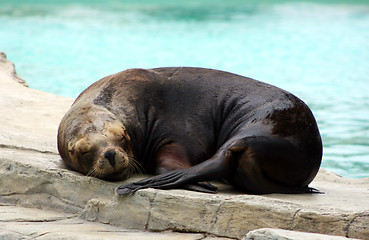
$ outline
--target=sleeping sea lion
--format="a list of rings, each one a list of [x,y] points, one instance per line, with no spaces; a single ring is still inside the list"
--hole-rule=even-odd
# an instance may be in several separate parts
[[[116,190],[118,194],[131,193],[143,188],[157,188],[161,189],[184,188],[204,192],[215,193],[217,188],[207,182],[213,180],[223,180],[242,192],[258,194],[273,193],[301,193],[318,191],[308,186],[319,170],[322,156],[322,142],[315,118],[306,104],[301,100],[287,91],[259,81],[222,71],[199,68],[174,67],[150,69],[130,69],[104,78],[94,83],[80,94],[62,120],[58,132],[58,150],[67,167],[87,175],[109,180],[124,180],[137,171],[158,175],[140,181],[123,185]]]

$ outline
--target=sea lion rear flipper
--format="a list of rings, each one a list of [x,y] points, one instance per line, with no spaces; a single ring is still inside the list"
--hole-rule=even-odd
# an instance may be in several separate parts
[[[325,192],[321,192],[320,190],[306,186],[303,188],[303,192],[307,193],[318,194],[325,194]]]

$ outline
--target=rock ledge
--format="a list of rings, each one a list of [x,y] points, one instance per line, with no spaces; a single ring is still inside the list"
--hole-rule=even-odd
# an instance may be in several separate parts
[[[263,228],[273,228],[365,239],[369,239],[369,204],[369,178],[359,179],[347,179],[322,169],[311,186],[325,192],[321,195],[293,195],[273,194],[260,196],[241,194],[233,191],[230,187],[216,183],[220,189],[220,193],[215,195],[179,190],[157,190],[151,189],[141,190],[130,196],[117,196],[114,189],[123,182],[114,183],[84,176],[66,169],[62,165],[56,147],[56,134],[58,125],[63,115],[69,108],[74,99],[61,97],[25,87],[18,83],[13,64],[6,59],[5,54],[0,54],[0,111],[2,115],[0,122],[0,204],[13,205],[58,211],[69,216],[78,216],[79,221],[99,222],[127,229],[147,231],[172,231],[211,234],[215,236],[240,239],[253,230]],[[5,227],[0,224],[0,233]],[[192,239],[204,239],[204,234],[200,237]],[[286,237],[285,239],[300,239]]]

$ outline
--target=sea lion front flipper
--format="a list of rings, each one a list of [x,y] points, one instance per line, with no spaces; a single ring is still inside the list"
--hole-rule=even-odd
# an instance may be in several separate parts
[[[227,149],[220,151],[211,158],[197,165],[193,166],[189,168],[179,169],[168,172],[155,176],[133,183],[126,184],[119,187],[116,191],[119,194],[127,194],[132,193],[140,189],[147,188],[169,189],[178,188],[182,188],[189,184],[195,184],[201,187],[196,189],[191,189],[197,191],[201,188],[204,192],[210,190],[210,192],[215,193],[216,190],[214,186],[212,187],[199,182],[215,180],[221,179],[225,177],[229,174],[231,164],[229,162],[232,157],[232,151]]]
[[[151,177],[140,181],[126,184],[120,186],[116,189],[117,194],[124,195],[133,193],[140,189],[149,188],[167,189],[178,188],[180,187],[184,189],[201,192],[210,193],[217,193],[217,187],[207,182],[203,182],[191,183],[186,184],[187,180],[186,179],[186,169],[181,169],[169,172],[156,176]]]
[[[189,190],[200,192],[209,193],[217,193],[218,188],[215,186],[207,182],[200,182],[192,184],[187,184],[183,186],[184,189]]]
[[[116,192],[119,194],[123,195],[133,193],[137,191],[138,190],[145,188],[152,188],[167,189],[179,187],[184,185],[189,182],[187,182],[185,176],[187,175],[188,177],[187,170],[189,169],[180,169],[172,171],[163,174],[151,177],[141,180],[137,182],[125,184],[117,188]]]

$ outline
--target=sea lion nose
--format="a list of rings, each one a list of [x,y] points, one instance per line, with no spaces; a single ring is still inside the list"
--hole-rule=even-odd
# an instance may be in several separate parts
[[[104,157],[109,160],[110,163],[113,167],[115,164],[115,158],[116,152],[113,150],[109,150],[104,153]]]

